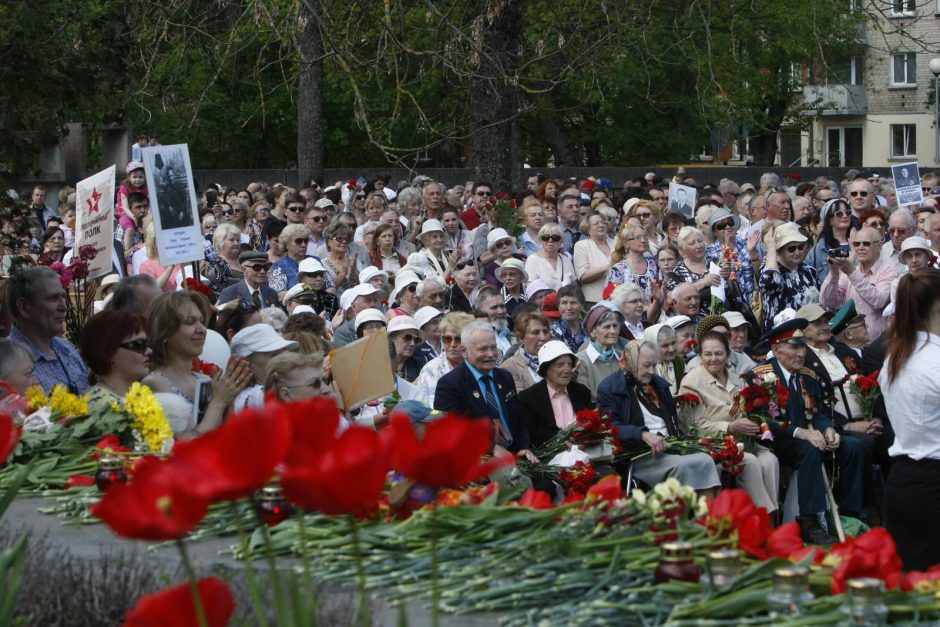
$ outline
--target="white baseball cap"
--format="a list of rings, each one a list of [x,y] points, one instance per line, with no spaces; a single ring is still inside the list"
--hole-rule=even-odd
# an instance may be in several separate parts
[[[314,205],[315,208],[324,209],[328,207],[332,207],[335,211],[336,206],[334,202],[328,198],[320,198]],[[329,191],[328,189],[324,191]]]
[[[683,326],[687,325],[692,323],[691,319],[687,316],[683,315],[678,315],[670,317],[666,320],[666,324],[677,330]]]
[[[311,274],[323,272],[326,272],[326,269],[319,260],[311,257],[303,259],[299,264],[298,270],[297,274]]]
[[[343,311],[348,310],[352,305],[355,299],[362,296],[367,296],[381,292],[381,290],[368,283],[361,283],[343,292],[340,298],[340,306]]]
[[[357,314],[355,319],[354,326],[356,330],[363,324],[370,322],[380,322],[384,325],[388,324],[385,316],[379,309],[366,309]]]
[[[293,309],[290,316],[295,316],[304,313],[309,313],[316,314],[316,311],[309,305],[299,305]]]
[[[230,345],[232,355],[243,357],[248,357],[254,353],[278,351],[284,349],[292,350],[297,348],[298,343],[294,341],[288,341],[281,337],[273,327],[267,324],[261,323],[244,328],[233,336]]]
[[[546,282],[540,279],[536,279],[528,284],[526,290],[526,294],[530,297],[538,292],[543,291],[554,291]]]
[[[733,311],[727,311],[721,314],[728,324],[730,329],[737,328],[749,324],[741,312]]]
[[[443,312],[431,306],[426,306],[419,308],[413,317],[419,328],[423,328],[427,324],[436,318],[442,316]]]
[[[420,329],[415,319],[410,316],[404,315],[399,315],[390,320],[387,325],[387,332],[391,334],[398,331],[411,330],[420,333]]]
[[[359,284],[367,283],[378,276],[382,276],[387,283],[389,276],[387,272],[375,266],[367,266],[360,271],[359,276]]]

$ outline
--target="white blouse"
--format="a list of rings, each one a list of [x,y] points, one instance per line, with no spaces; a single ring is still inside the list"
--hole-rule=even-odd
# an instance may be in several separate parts
[[[893,382],[888,382],[890,356],[878,376],[888,415],[895,433],[895,440],[888,452],[892,457],[907,456],[916,460],[929,459],[940,460],[940,370],[936,369],[940,361],[940,336],[918,331],[913,353],[902,366]]]
[[[538,255],[532,255],[527,258],[525,268],[530,283],[538,279],[543,280],[552,290],[557,290],[575,280],[574,268],[570,259],[564,254],[559,254],[556,259],[554,267],[549,261]]]

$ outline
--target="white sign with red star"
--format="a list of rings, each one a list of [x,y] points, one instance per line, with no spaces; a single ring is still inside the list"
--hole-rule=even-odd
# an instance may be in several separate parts
[[[96,278],[112,272],[112,263],[116,167],[113,165],[98,173],[77,183],[76,187],[77,199],[76,205],[77,217],[75,232],[76,250],[83,245],[94,245],[98,253],[89,263],[89,278]]]

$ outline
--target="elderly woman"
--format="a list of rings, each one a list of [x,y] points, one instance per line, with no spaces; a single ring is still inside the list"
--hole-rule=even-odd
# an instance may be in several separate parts
[[[213,247],[216,253],[215,258],[207,262],[204,267],[202,273],[209,281],[209,286],[216,298],[223,289],[244,280],[244,274],[241,264],[238,259],[241,247],[241,231],[234,225],[227,223],[222,223],[217,226],[213,235]]]
[[[197,381],[205,384],[205,376],[192,372],[192,362],[202,354],[205,342],[210,306],[204,295],[191,291],[181,291],[161,295],[153,301],[149,313],[147,332],[152,350],[151,361],[154,370],[142,381],[156,393],[171,393],[187,403],[194,418],[178,435],[192,437],[216,428],[222,423],[227,410],[236,397],[249,383],[250,367],[244,359],[233,357],[223,374],[218,373],[210,379],[211,401],[203,408],[204,398],[197,398]]]
[[[501,286],[500,291],[506,305],[507,314],[511,319],[517,307],[528,299],[525,286],[528,279],[523,261],[513,258],[504,261],[495,271],[495,275]]]
[[[42,255],[51,258],[55,261],[62,261],[64,255],[67,250],[65,244],[65,233],[61,228],[56,227],[47,228],[42,237],[41,244]]]
[[[680,383],[684,375],[685,367],[685,361],[679,353],[677,346],[677,333],[673,327],[666,323],[654,325],[645,329],[643,339],[657,348],[657,374],[669,383],[671,394],[677,394]]]
[[[544,224],[539,231],[539,238],[542,244],[542,249],[526,259],[526,269],[530,283],[540,279],[553,291],[575,281],[574,267],[570,259],[561,252],[563,247],[563,235],[559,225],[553,222]]]
[[[393,224],[380,224],[373,233],[369,258],[370,264],[386,272],[392,281],[400,269],[407,264],[406,258],[398,252],[399,240],[399,228]]]
[[[701,399],[701,404],[680,410],[680,427],[687,433],[693,428],[704,437],[722,439],[730,433],[740,442],[760,435],[759,425],[742,414],[736,396],[745,385],[744,381],[727,367],[730,350],[726,336],[718,331],[710,330],[701,334],[700,345],[701,364],[690,370],[684,377],[679,390],[679,394],[694,394]],[[757,506],[764,507],[770,512],[775,512],[778,506],[779,464],[772,450],[756,443],[753,453],[746,452],[742,464],[743,470],[737,479],[738,485],[748,493]]]
[[[395,356],[392,365],[396,376],[410,382],[415,382],[421,370],[419,363],[413,358],[415,349],[423,342],[422,333],[416,321],[410,315],[399,315],[392,319],[387,325],[389,340],[394,347]]]
[[[610,302],[603,301],[595,306],[587,315],[585,326],[591,341],[576,354],[580,363],[577,377],[578,381],[590,389],[592,401],[596,399],[599,385],[606,377],[619,370],[618,362],[619,356],[618,349],[623,317]]]
[[[348,226],[338,221],[327,228],[324,233],[326,241],[327,254],[322,259],[323,264],[329,274],[336,289],[337,296],[341,296],[342,292],[356,285],[359,270],[356,257],[350,250],[350,246],[353,236],[353,230]]]
[[[446,239],[442,223],[435,219],[428,219],[422,223],[420,241],[424,249],[411,254],[408,258],[408,265],[412,266],[425,276],[435,276],[445,280],[450,276],[461,255],[460,251],[455,251],[448,256],[444,249]]]
[[[34,374],[34,362],[33,355],[28,346],[14,339],[0,339],[0,381],[5,382],[13,392],[22,396],[29,387],[37,383]]]
[[[83,328],[80,343],[80,351],[96,382],[88,391],[89,399],[89,409],[92,413],[102,407],[109,406],[112,401],[120,403],[134,382],[138,382],[149,375],[151,350],[145,328],[145,319],[128,311],[106,310],[92,316]]]
[[[560,340],[552,340],[544,344],[538,353],[538,365],[537,372],[541,380],[518,394],[518,409],[521,422],[528,433],[533,447],[543,444],[552,438],[559,430],[567,428],[576,423],[575,417],[578,412],[592,407],[591,393],[587,387],[575,380],[575,367],[578,357]]]
[[[428,406],[432,407],[438,380],[444,375],[463,363],[464,359],[464,353],[461,341],[461,330],[475,320],[471,315],[463,312],[450,312],[443,317],[438,328],[441,338],[442,352],[426,364],[422,369],[415,383],[418,388],[418,395],[417,400]]]
[[[271,358],[267,365],[264,388],[265,394],[273,393],[277,401],[287,403],[296,402],[320,396],[331,398],[335,397],[329,375],[324,372],[324,362],[322,353],[306,354],[286,352]]]
[[[706,253],[706,257],[718,259],[719,266],[728,271],[729,275],[726,287],[726,298],[736,298],[741,303],[750,304],[754,286],[755,271],[759,271],[761,259],[757,251],[757,246],[760,240],[759,232],[755,230],[746,238],[739,236],[740,218],[724,207],[716,207],[710,212],[707,227],[714,239]],[[734,282],[730,279],[732,270],[734,274]]]
[[[444,310],[449,311],[462,311],[468,313],[473,311],[472,304],[479,281],[479,275],[472,261],[459,261],[453,268],[454,283],[445,289],[444,296]]]
[[[605,218],[599,214],[592,214],[583,219],[580,226],[582,233],[589,235],[575,243],[573,251],[575,273],[580,284],[585,299],[590,306],[603,299],[603,292],[607,282],[608,272],[611,268],[612,254],[615,245],[613,239],[609,237],[608,224]]]
[[[299,224],[288,224],[281,233],[279,240],[284,243],[287,253],[284,257],[274,264],[269,273],[268,280],[268,285],[278,293],[279,297],[283,299],[286,292],[298,282],[297,274],[299,270],[299,264],[306,256],[307,247],[311,237],[311,233],[305,225]]]
[[[710,312],[711,302],[711,287],[715,287],[721,284],[722,278],[721,274],[710,271],[710,265],[718,260],[706,257],[706,244],[704,234],[696,227],[683,227],[679,232],[677,244],[683,258],[675,268],[671,276],[667,280],[666,288],[669,293],[680,283],[684,282],[691,283],[700,294],[700,315],[706,315]],[[725,268],[721,271],[726,275],[729,269]]]
[[[250,368],[249,385],[237,395],[233,403],[233,408],[236,413],[247,407],[259,408],[264,406],[264,385],[268,365],[272,358],[286,351],[297,349],[299,343],[283,339],[269,324],[260,323],[241,329],[231,339],[231,352],[233,356],[247,359]]]
[[[500,367],[511,373],[518,394],[541,380],[538,358],[539,350],[550,338],[550,321],[540,312],[535,311],[522,313],[514,319],[514,327],[516,335],[519,339],[518,349],[507,359],[501,363]]]
[[[666,437],[681,435],[675,403],[667,382],[656,374],[657,355],[655,346],[639,340],[629,343],[625,348],[620,362],[621,370],[610,375],[601,383],[597,395],[598,409],[611,416],[621,442],[626,447],[651,451],[652,455],[633,461],[631,470],[634,476],[647,485],[655,485],[670,477],[674,477],[682,483],[700,491],[711,491],[721,484],[711,455],[703,453],[684,455],[668,454]]]
[[[647,303],[643,290],[636,284],[628,284],[619,285],[612,293],[609,300],[617,307],[623,316],[624,324],[622,331],[622,336],[629,340],[642,338],[644,326],[643,321]]]
[[[252,231],[256,230],[259,234],[260,244],[264,244],[263,239],[261,236],[268,221],[272,218],[270,205],[265,198],[253,203],[250,208],[252,218],[250,223]],[[260,246],[256,249],[264,250]]]
[[[504,228],[494,228],[487,235],[487,250],[493,255],[495,259],[485,264],[483,270],[483,278],[484,282],[498,289],[502,286],[502,282],[497,275],[499,269],[505,261],[514,258],[524,263],[525,256],[513,252],[513,239]]]
[[[678,247],[678,235],[681,229],[687,226],[687,221],[680,213],[670,212],[663,217],[662,229],[664,234],[664,238],[661,243],[669,243]]]

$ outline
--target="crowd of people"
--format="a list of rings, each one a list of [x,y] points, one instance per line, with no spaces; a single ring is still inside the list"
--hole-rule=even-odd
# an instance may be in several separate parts
[[[432,419],[436,410],[492,420],[495,453],[539,463],[535,451],[589,407],[611,417],[622,447],[653,453],[629,464],[615,464],[611,471],[648,486],[672,476],[704,493],[721,489],[720,471],[707,453],[677,454],[669,448],[674,438],[732,436],[750,443],[737,484],[770,513],[780,512],[783,488],[797,491],[797,518],[805,541],[825,545],[835,540],[824,521],[829,481],[843,516],[887,521],[908,569],[940,563],[940,546],[928,531],[940,512],[940,392],[932,354],[940,343],[940,208],[940,178],[924,175],[922,206],[898,208],[890,181],[863,171],[786,186],[773,174],[763,174],[758,185],[723,179],[716,184],[696,182],[681,168],[672,179],[647,175],[616,187],[606,178],[551,179],[534,173],[512,200],[517,217],[497,224],[497,189],[483,180],[449,187],[422,175],[393,187],[384,175],[328,185],[313,180],[301,188],[255,181],[242,189],[213,186],[201,193],[199,210],[206,258],[195,266],[161,266],[140,162],[129,164],[115,224],[114,273],[99,281],[95,309],[76,346],[63,337],[65,287],[44,261],[69,261],[74,242],[75,195],[64,189],[58,209],[49,208],[41,186],[2,212],[5,254],[39,256],[39,264],[23,264],[7,279],[1,309],[0,378],[21,394],[33,381],[48,391],[58,383],[99,403],[119,399],[136,380],[149,385],[163,402],[177,438],[199,437],[245,406],[261,406],[268,395],[284,401],[339,394],[327,358],[331,350],[383,331],[387,334],[395,394],[344,409],[344,422],[382,429],[397,408],[419,422]],[[789,390],[781,421],[771,422],[768,434],[740,408],[740,390],[761,377],[779,380]],[[870,411],[850,383],[852,375],[879,373],[885,396]],[[211,376],[194,369],[209,343],[221,343],[232,358]],[[672,182],[699,189],[691,219],[668,204]],[[675,399],[691,394],[701,402],[681,407]]]

